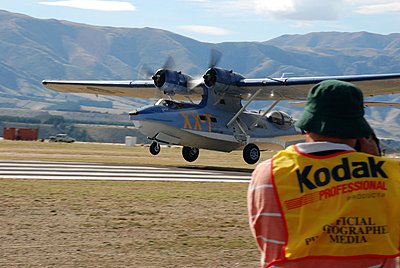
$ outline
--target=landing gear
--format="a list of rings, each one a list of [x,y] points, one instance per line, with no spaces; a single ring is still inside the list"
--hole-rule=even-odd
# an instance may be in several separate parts
[[[190,147],[184,146],[182,149],[182,155],[185,160],[189,162],[193,162],[194,161],[198,158],[199,154],[199,149],[194,147]]]
[[[153,141],[150,146],[150,152],[152,155],[156,155],[160,153],[161,148],[159,143],[155,141]]]
[[[243,158],[247,164],[254,164],[259,160],[260,156],[260,151],[258,147],[254,144],[250,143],[248,144],[247,144],[243,150]]]

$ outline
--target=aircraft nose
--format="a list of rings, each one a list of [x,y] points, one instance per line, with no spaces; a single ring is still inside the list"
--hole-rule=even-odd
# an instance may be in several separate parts
[[[137,109],[134,110],[129,112],[129,119],[134,120],[136,118],[137,120],[137,117],[135,116],[139,115],[139,113]]]
[[[134,110],[129,112],[130,117],[131,116],[138,115],[139,113],[136,109]]]

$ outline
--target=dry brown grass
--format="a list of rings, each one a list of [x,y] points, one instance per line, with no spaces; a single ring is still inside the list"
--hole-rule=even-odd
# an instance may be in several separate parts
[[[259,254],[248,227],[246,207],[246,197],[247,183],[203,183],[83,181],[0,180],[0,267],[178,267],[258,267]],[[15,159],[32,160],[80,161],[137,164],[195,165],[252,168],[244,163],[239,151],[228,154],[208,151],[202,151],[199,160],[192,164],[186,163],[181,157],[179,148],[163,148],[159,156],[150,156],[147,147],[127,147],[119,145],[95,144],[58,144],[34,142],[14,142],[2,141],[0,145],[0,159],[5,160]],[[263,152],[263,160],[272,154]]]
[[[238,183],[177,183],[141,182],[75,181],[0,180],[1,192],[0,196],[1,208],[0,241],[2,256],[0,260],[0,267],[256,267],[258,263],[258,253],[248,227],[245,200],[247,185]]]
[[[162,182],[65,181],[18,180],[0,180],[0,249],[1,253],[0,267],[257,267],[259,255],[248,226],[246,207],[246,197],[247,183],[184,183]],[[15,159],[104,162],[138,164],[163,164],[188,165],[180,158],[180,148],[163,148],[161,154],[156,157],[150,156],[146,147],[127,147],[119,145],[89,144],[57,144],[34,142],[12,142],[2,141],[0,145],[0,159],[6,160]],[[249,168],[243,161],[239,153],[227,154],[203,151],[197,165],[218,166],[239,166]]]

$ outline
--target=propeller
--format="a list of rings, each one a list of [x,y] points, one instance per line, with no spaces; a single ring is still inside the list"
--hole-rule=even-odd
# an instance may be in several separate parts
[[[200,76],[200,77],[193,78],[188,81],[187,86],[190,90],[191,90],[203,83],[203,77]]]
[[[210,57],[208,67],[208,71],[201,77],[193,79],[190,81],[188,86],[191,90],[192,89],[204,82],[209,87],[215,84],[216,78],[216,73],[214,69],[214,68],[219,62],[222,56],[222,52],[216,49],[211,49],[210,53]]]
[[[215,49],[211,49],[208,67],[208,71],[202,76],[197,77],[193,78],[187,80],[187,89],[191,90],[205,82],[207,86],[211,86],[215,84],[216,78],[216,73],[214,68],[219,62],[222,56],[222,54],[219,50]],[[140,71],[141,76],[149,77],[153,80],[156,87],[161,88],[165,84],[166,80],[166,73],[173,70],[175,66],[175,62],[172,56],[169,55],[163,65],[162,68],[158,69],[155,73],[146,65],[142,65],[139,71]]]
[[[154,71],[149,68],[148,65],[144,64],[140,65],[138,72],[138,78],[140,79],[144,78],[149,79],[154,75]]]
[[[165,76],[166,70],[171,70],[174,68],[175,64],[174,60],[173,60],[172,56],[169,55],[164,63],[162,67],[155,72],[155,71],[148,67],[148,65],[144,64],[141,65],[138,72],[140,74],[137,76],[142,77],[151,78],[154,82],[154,84],[158,87],[162,87],[162,86],[165,82]]]
[[[165,69],[171,70],[175,68],[175,62],[172,56],[170,55],[169,55],[164,64],[162,68],[162,69],[167,70]]]
[[[210,56],[210,58],[208,68],[214,68],[219,62],[222,56],[222,52],[216,49],[211,49]]]
[[[152,77],[153,80],[155,85],[157,86],[155,87],[159,87],[159,88],[163,86],[165,82],[165,75],[166,71],[165,69],[161,69],[157,71]]]
[[[205,83],[207,87],[211,87],[215,85],[217,78],[216,74],[216,70],[214,68],[210,68],[205,74],[203,77]]]
[[[162,68],[157,71],[152,77],[152,78],[154,82],[157,87],[161,87],[164,85],[165,81],[165,74],[167,70],[170,70],[174,68],[175,64],[175,63],[171,55],[169,55],[164,64]]]

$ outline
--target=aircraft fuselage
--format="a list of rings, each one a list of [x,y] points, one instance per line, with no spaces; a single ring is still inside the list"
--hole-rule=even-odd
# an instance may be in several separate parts
[[[162,99],[153,105],[144,107],[130,113],[130,118],[139,129],[142,134],[146,135],[149,139],[164,143],[227,152],[237,149],[242,149],[247,143],[255,143],[261,150],[272,149],[280,149],[285,147],[288,143],[302,139],[300,130],[294,127],[292,118],[288,116],[281,119],[287,121],[280,123],[274,122],[274,118],[268,117],[254,112],[242,111],[233,122],[232,119],[241,108],[242,106],[240,99],[232,97],[222,97],[215,94],[204,95],[200,103],[195,104]],[[279,113],[279,115],[286,116]]]

